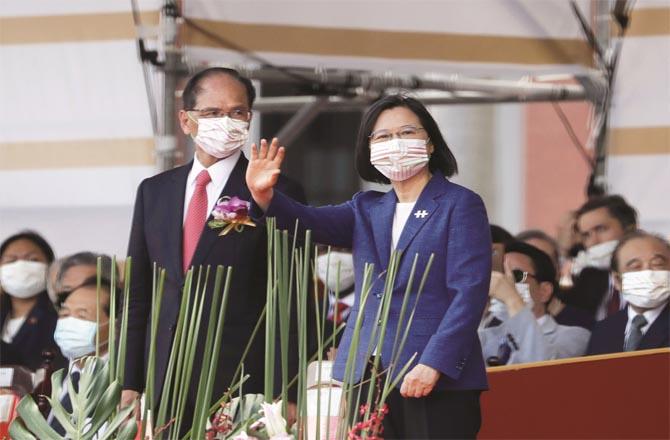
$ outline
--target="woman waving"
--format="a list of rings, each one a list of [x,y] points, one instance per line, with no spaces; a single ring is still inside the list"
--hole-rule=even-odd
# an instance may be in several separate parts
[[[253,147],[246,178],[254,201],[252,216],[258,219],[264,216],[275,217],[281,229],[291,229],[297,219],[302,229],[311,229],[315,242],[352,249],[355,269],[356,298],[336,358],[333,376],[342,381],[356,316],[363,313],[363,321],[356,363],[355,381],[361,381],[367,362],[367,347],[375,326],[381,325],[374,317],[382,297],[383,283],[375,285],[362,311],[359,298],[365,263],[374,263],[373,280],[384,275],[392,249],[402,250],[404,256],[398,268],[386,333],[388,337],[379,343],[371,356],[381,356],[381,364],[387,369],[393,350],[393,340],[414,256],[418,254],[418,269],[424,267],[432,253],[434,260],[415,312],[408,339],[399,357],[398,365],[405,365],[416,352],[415,362],[388,399],[389,413],[384,420],[384,438],[475,438],[480,426],[479,394],[488,387],[477,330],[488,295],[491,266],[490,230],[483,201],[475,193],[448,180],[457,170],[456,161],[429,112],[418,100],[400,95],[391,95],[378,100],[365,112],[358,135],[356,149],[356,163],[359,175],[368,182],[391,183],[393,189],[385,193],[371,191],[358,193],[349,201],[338,206],[313,207],[302,205],[273,189],[285,152],[275,138],[269,146],[263,139],[259,148]]]

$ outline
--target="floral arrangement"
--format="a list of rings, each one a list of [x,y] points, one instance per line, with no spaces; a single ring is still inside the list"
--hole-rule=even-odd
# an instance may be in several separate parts
[[[245,226],[255,227],[256,226],[250,218],[249,215],[250,202],[241,199],[235,196],[232,197],[224,196],[217,201],[212,212],[213,219],[207,225],[213,229],[223,228],[219,235],[223,236],[234,230],[241,233]]]
[[[379,357],[374,357],[370,381],[376,384],[365,391],[353,379],[362,324],[362,313],[352,321],[352,341],[347,358],[343,383],[334,388],[328,373],[322,373],[324,348],[335,348],[336,335],[343,330],[344,324],[326,325],[326,304],[314,306],[316,329],[311,328],[307,305],[320,295],[312,290],[317,285],[313,271],[311,233],[306,231],[303,246],[297,246],[295,238],[290,239],[288,232],[276,230],[274,219],[267,219],[268,257],[267,305],[260,315],[228,389],[222,396],[213,395],[213,384],[217,372],[232,273],[232,267],[201,267],[187,272],[161,399],[156,400],[154,385],[158,323],[167,271],[154,265],[148,360],[144,402],[140,424],[129,418],[132,407],[119,408],[124,373],[127,336],[129,287],[132,261],[126,260],[122,310],[116,311],[116,288],[110,292],[110,316],[121,316],[120,328],[110,319],[110,335],[120,335],[109,339],[109,361],[103,361],[97,354],[86,359],[72,413],[65,412],[58,403],[65,371],[61,370],[53,374],[51,402],[58,420],[66,428],[66,436],[60,436],[52,430],[30,396],[26,396],[17,407],[19,415],[10,426],[11,439],[21,440],[78,438],[84,440],[128,439],[159,440],[178,438],[216,440],[361,439],[381,439],[383,434],[382,422],[388,411],[385,401],[404,375],[414,358],[404,365],[398,363],[399,354],[405,344],[427,273],[432,263],[431,256],[416,290],[412,289],[418,256],[414,256],[409,284],[404,297],[398,325],[392,338],[395,353],[385,370],[379,363]],[[245,355],[264,326],[266,353],[275,353],[275,344],[279,344],[281,356],[265,356],[264,394],[241,394],[242,385],[249,376],[244,374]],[[224,227],[223,234],[250,224],[248,217],[249,203],[232,196],[218,201],[210,227]],[[374,329],[367,347],[368,359],[374,347],[384,340],[390,308],[390,299],[401,255],[393,251],[386,274],[383,299],[376,313],[382,324]],[[185,418],[185,402],[190,390],[196,346],[204,343],[204,353],[197,387],[198,401],[191,418]],[[299,363],[297,376],[288,377],[288,351],[288,331],[291,320],[297,323]],[[373,265],[366,265],[360,291],[360,306],[364,309],[375,281]],[[288,388],[297,384],[295,422],[288,415]],[[317,335],[316,353],[308,351],[307,334],[315,330]],[[317,366],[316,379],[310,386],[307,371],[311,361]],[[281,371],[281,395],[273,395],[276,371]],[[210,293],[202,280],[214,275],[214,289]],[[202,333],[197,325],[206,316],[210,319]],[[211,298],[211,307],[203,308],[205,297]]]

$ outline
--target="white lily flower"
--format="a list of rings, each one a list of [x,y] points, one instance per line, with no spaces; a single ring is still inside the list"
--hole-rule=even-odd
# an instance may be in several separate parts
[[[269,404],[264,402],[261,405],[264,416],[261,420],[265,425],[267,433],[271,438],[276,438],[274,437],[282,438],[288,435],[286,431],[286,422],[281,415],[282,401]]]

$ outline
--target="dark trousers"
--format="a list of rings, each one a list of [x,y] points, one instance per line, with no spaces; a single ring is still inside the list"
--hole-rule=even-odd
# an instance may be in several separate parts
[[[389,411],[383,422],[384,428],[383,439],[475,439],[481,425],[481,416],[479,400],[480,391],[471,390],[463,391],[434,391],[424,398],[405,398],[400,395],[399,388],[392,391],[387,400]]]
[[[475,439],[481,426],[480,390],[457,390],[433,391],[428,396],[420,398],[405,398],[401,396],[399,388],[395,388],[390,393],[386,401],[389,410],[383,421],[383,432],[380,436],[386,440],[393,439]],[[383,375],[375,385],[370,381],[371,373],[371,365],[369,362],[365,372],[362,388],[362,401],[366,398],[369,386],[374,386],[379,390],[379,385],[384,383]]]

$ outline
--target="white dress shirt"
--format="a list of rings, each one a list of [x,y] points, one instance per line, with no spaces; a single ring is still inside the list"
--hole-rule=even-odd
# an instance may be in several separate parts
[[[183,222],[185,222],[189,204],[196,188],[196,179],[201,171],[207,169],[210,176],[211,180],[206,186],[208,205],[207,214],[211,213],[225,185],[241,154],[241,150],[239,150],[227,158],[218,161],[208,168],[204,167],[195,156],[193,161],[193,165],[187,177],[184,203],[183,218]]]
[[[20,329],[23,325],[28,315],[17,318],[10,318],[6,319],[5,325],[2,331],[2,340],[6,343],[10,344]]]
[[[393,249],[395,249],[403,229],[415,205],[415,202],[403,202],[405,203],[397,202],[393,221],[392,232],[392,245]]]
[[[642,335],[645,335],[648,330],[653,323],[660,315],[663,310],[667,305],[667,302],[655,308],[649,309],[642,313],[647,322],[640,330],[641,330]],[[632,321],[634,317],[638,315],[638,314],[630,305],[627,309],[628,319],[625,331],[625,340],[627,340],[632,326]]]

